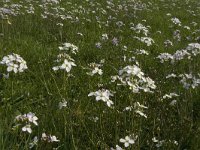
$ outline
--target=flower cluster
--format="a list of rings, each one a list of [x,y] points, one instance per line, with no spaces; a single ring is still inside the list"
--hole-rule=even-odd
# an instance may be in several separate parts
[[[17,54],[12,53],[14,54],[8,55],[3,57],[2,61],[0,61],[0,64],[6,65],[7,67],[7,72],[11,72],[13,71],[14,73],[23,72],[28,68],[25,60]]]
[[[78,47],[70,43],[64,43],[62,47],[61,45],[59,48],[59,50],[63,51],[67,51],[67,53],[71,53],[70,52],[74,54],[77,54],[78,50]]]
[[[173,56],[171,54],[167,53],[162,53],[158,56],[156,57],[161,60],[159,61],[162,63],[164,63],[166,61],[172,60],[173,58]]]
[[[98,101],[103,100],[101,101],[106,102],[108,107],[112,107],[110,106],[114,104],[113,101],[110,100],[110,96],[114,96],[113,95],[110,91],[105,89],[100,89],[102,90],[99,90],[95,92],[91,92],[87,95],[90,96],[95,96],[96,97],[96,101]]]
[[[52,68],[54,71],[60,70],[64,70],[69,73],[74,65],[75,66],[77,65],[73,62],[76,61],[72,58],[71,57],[69,54],[71,53],[73,54],[77,54],[78,50],[78,47],[70,43],[64,43],[62,47],[59,47],[59,50],[62,51],[61,53],[57,55],[57,60],[54,61],[58,63],[61,65],[55,66]]]
[[[145,36],[147,36],[149,32],[149,28],[151,27],[148,26],[146,27],[140,23],[138,24],[134,27],[133,25],[130,29],[134,30],[135,32],[139,34],[140,33],[142,32]]]
[[[191,56],[198,56],[196,55],[200,54],[200,44],[198,43],[190,43],[186,48],[186,49],[181,50],[177,50],[173,55],[168,53],[162,53],[156,58],[160,59],[160,62],[163,63],[166,61],[171,61],[171,63],[173,63],[177,61],[179,61],[185,58],[190,59],[193,57]]]
[[[143,90],[145,92],[152,92],[152,89],[156,89],[156,87],[155,83],[151,78],[147,77],[144,76],[144,74],[139,67],[140,66],[135,65],[129,66],[129,65],[123,68],[124,69],[119,70],[119,75],[117,76],[112,76],[113,80],[112,82],[116,81],[117,79],[122,83],[118,85],[125,85],[129,86],[130,89],[135,93],[139,93],[140,90]]]
[[[155,43],[153,39],[149,37],[135,37],[133,38],[137,39],[143,43],[144,43],[148,46],[150,46],[154,43]]]
[[[189,89],[190,87],[194,89],[195,88],[200,85],[200,73],[198,76],[199,78],[196,77],[190,73],[191,74],[180,74],[179,77],[181,78],[180,83],[182,83],[184,88]]]
[[[178,75],[171,73],[173,74],[171,74],[166,77],[167,79],[172,78],[180,78],[180,82],[183,86],[185,89],[193,88],[194,89],[198,86],[200,85],[200,74],[198,74],[198,77],[192,74],[193,73],[186,74],[188,73]],[[168,97],[167,95],[166,97]]]
[[[21,125],[23,126],[22,129],[23,133],[24,132],[32,133],[31,124],[38,126],[37,120],[39,119],[35,116],[35,114],[31,112],[28,113],[23,115],[20,115],[16,116],[15,120],[18,124],[12,128],[15,129]]]

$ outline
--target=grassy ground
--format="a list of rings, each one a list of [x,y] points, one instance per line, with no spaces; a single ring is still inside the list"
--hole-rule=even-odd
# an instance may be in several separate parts
[[[47,150],[55,148],[66,150],[76,149],[80,150],[89,149],[108,149],[115,148],[117,144],[124,149],[139,149],[143,150],[156,149],[161,149],[165,150],[178,149],[196,150],[200,149],[200,112],[200,91],[199,87],[185,89],[181,83],[179,77],[166,79],[167,75],[173,73],[178,75],[191,73],[198,78],[199,68],[199,56],[194,56],[190,59],[185,58],[172,64],[168,62],[161,63],[157,56],[164,52],[172,54],[179,50],[185,49],[190,43],[198,43],[200,24],[200,3],[196,0],[152,0],[148,1],[130,0],[84,1],[78,0],[62,1],[58,3],[34,1],[27,2],[23,1],[0,2],[0,8],[7,8],[13,11],[13,15],[3,13],[3,9],[0,9],[1,18],[0,23],[0,58],[13,53],[19,54],[27,63],[28,69],[21,73],[8,72],[10,77],[6,78],[7,72],[5,64],[0,66],[1,77],[0,82],[0,150],[28,149],[34,137],[38,136],[38,142],[32,149],[43,149]],[[156,89],[151,93],[142,91],[135,93],[126,85],[119,86],[120,81],[111,82],[111,76],[118,75],[119,70],[129,65],[137,64],[129,59],[133,57],[136,59],[145,75],[155,81]],[[76,64],[69,73],[63,70],[54,71],[52,68],[58,64],[54,61],[60,52],[59,47],[66,42],[71,43],[77,46],[79,50],[76,55],[71,53],[70,54]],[[17,123],[15,117],[20,114],[26,114],[32,111],[38,118],[38,126],[32,125],[32,134],[22,131],[23,123],[16,130],[12,129]],[[114,104],[110,108],[102,101],[96,101],[94,96],[88,97],[88,93],[97,91],[101,89],[109,89],[114,94],[110,98]],[[91,62],[99,63],[103,60],[105,61],[101,67],[103,74],[91,76],[87,74]],[[138,136],[136,140],[126,148],[120,139],[133,134]],[[140,34],[130,28],[140,23],[149,28],[147,35],[143,34],[143,29]],[[48,142],[41,139],[42,133],[56,136],[59,142]],[[150,37],[156,42],[149,46],[134,37]],[[144,113],[147,118],[136,112],[136,102],[149,107],[145,109],[140,108],[140,112]],[[163,99],[164,94],[175,93],[180,96],[173,98]],[[150,55],[136,55],[136,49],[144,49]],[[163,43],[167,40],[172,40],[173,46],[165,47]],[[67,101],[67,106],[59,110],[59,102]],[[181,25],[174,24],[171,19],[176,17],[181,21]],[[180,41],[173,35],[176,30],[180,31]],[[102,40],[102,34],[108,34],[108,40]],[[123,111],[127,106],[134,108],[130,111]],[[102,43],[100,49],[96,46],[98,42]],[[31,8],[34,8],[34,12],[30,13]],[[185,25],[191,28],[186,30]],[[175,99],[175,104],[170,103]]]

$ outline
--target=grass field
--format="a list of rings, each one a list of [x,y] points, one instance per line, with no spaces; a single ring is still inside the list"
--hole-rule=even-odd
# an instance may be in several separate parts
[[[0,150],[24,150],[28,149],[43,150],[154,150],[200,150],[200,39],[200,2],[196,0],[93,0],[7,0],[1,0],[0,5],[0,119]]]

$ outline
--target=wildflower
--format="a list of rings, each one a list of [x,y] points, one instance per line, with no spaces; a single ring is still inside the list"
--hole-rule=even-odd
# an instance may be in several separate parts
[[[23,127],[22,126],[22,131],[30,133],[32,133],[31,125],[27,125]]]
[[[164,43],[165,48],[166,47],[173,46],[173,44],[170,40],[166,40]]]
[[[136,52],[134,52],[138,55],[149,55],[149,54],[146,50],[142,49],[136,49]]]
[[[116,25],[119,27],[121,27],[125,25],[122,21],[118,21],[117,23],[116,21]]]
[[[99,42],[98,42],[95,44],[97,48],[101,49],[102,47],[101,43]]]
[[[103,100],[101,101],[106,102],[108,107],[112,107],[110,106],[114,104],[112,100],[111,102],[110,98],[109,100],[110,96],[114,96],[113,95],[109,90],[103,89],[101,90],[99,90],[95,92],[91,92],[87,95],[90,96],[95,96],[96,97],[96,101]]]
[[[76,34],[82,37],[83,35],[83,34],[79,32]]]
[[[99,68],[103,65],[102,64],[90,63],[89,66],[91,67],[90,72],[87,72],[88,75],[93,76],[96,74],[102,75],[103,73],[102,69]]]
[[[174,78],[178,76],[177,75],[173,73],[168,75],[167,74],[166,79],[170,78]]]
[[[126,108],[122,111],[132,111],[133,107],[132,106],[129,106],[125,107]]]
[[[95,122],[96,122],[100,119],[97,117],[89,117],[89,119]]]
[[[144,114],[143,109],[147,109],[147,107],[143,105],[142,105],[138,102],[134,103],[134,105],[135,113],[139,114],[139,115],[144,117],[147,118],[147,116],[148,115]]]
[[[34,113],[30,112],[27,114],[26,115],[26,116],[29,122],[31,122],[36,125],[38,125],[37,121],[38,119],[35,115]]]
[[[156,58],[159,58],[161,63],[165,63],[163,62],[168,61],[172,59],[173,59],[173,55],[172,55],[168,53],[162,53]]]
[[[43,141],[47,141],[48,143],[59,142],[59,141],[56,136],[52,135],[54,136],[50,135],[46,135],[46,133],[42,133],[42,137],[41,140]]]
[[[0,61],[0,64],[5,64],[7,67],[7,72],[11,72],[13,71],[15,73],[20,72],[24,72],[24,70],[28,69],[27,64],[26,66],[26,61],[21,57],[17,54],[16,54],[12,53],[14,54],[8,55],[3,57],[2,61]]]
[[[102,38],[100,38],[104,41],[108,40],[108,35],[106,34],[102,34]]]
[[[118,46],[119,42],[119,41],[115,36],[112,40],[113,45]]]
[[[185,29],[190,30],[190,27],[188,26],[184,26]]]
[[[116,149],[112,148],[110,149],[113,150],[124,150],[118,145],[116,145]]]
[[[37,146],[38,141],[38,137],[36,135],[31,143],[29,143],[29,147],[30,149],[34,147],[36,144]]]
[[[200,78],[199,78],[198,78],[190,73],[191,74],[180,74],[179,77],[181,78],[180,83],[182,83],[184,88],[189,89],[190,87],[194,89],[195,88],[200,85]],[[200,75],[198,75],[199,77],[200,77]]]
[[[169,105],[171,106],[175,106],[177,102],[177,100],[172,100]]]
[[[135,38],[146,44],[147,46],[151,46],[154,42],[155,43],[153,39],[149,37],[140,37],[142,38],[138,37],[133,37]]]
[[[181,41],[181,36],[180,32],[181,34],[180,30],[175,30],[173,33],[173,38],[177,40],[177,41]]]
[[[74,59],[72,59],[69,55],[64,53],[65,54],[60,54],[56,57],[59,58],[55,61],[60,62],[62,62],[62,64],[58,66],[53,67],[52,69],[55,71],[60,70],[58,69],[62,70],[65,70],[66,72],[70,72],[73,66],[76,66],[75,62],[74,64]]]
[[[15,122],[19,123],[21,124],[17,124],[14,128],[15,130],[15,128],[20,126],[23,125],[25,125],[22,127],[22,131],[25,132],[32,133],[31,124],[38,126],[36,125],[38,125],[37,121],[38,119],[35,115],[34,113],[30,112],[28,113],[23,115],[19,115],[15,117]]]
[[[152,141],[156,143],[157,142],[159,141],[155,138],[157,137],[153,137],[152,140]]]
[[[137,27],[132,27],[130,28],[136,32],[137,33],[141,33],[142,31],[144,35],[147,36],[149,32],[149,28],[148,30],[149,27],[146,27],[140,23],[135,26]]]
[[[119,71],[119,76],[117,78],[115,77],[117,79],[123,84],[121,85],[128,85],[131,90],[135,93],[137,93],[141,90],[143,90],[145,92],[152,92],[151,89],[155,89],[156,87],[155,83],[151,78],[147,77],[144,76],[144,74],[139,67],[140,66],[134,65],[132,66],[127,66],[120,70]]]
[[[172,22],[177,25],[181,26],[181,21],[177,18],[175,17],[171,19]]]
[[[178,97],[179,95],[175,93],[171,93],[169,94],[165,94],[163,97],[163,99],[169,98],[169,99],[174,97]]]
[[[63,46],[59,47],[59,50],[63,51],[72,52],[74,54],[76,54],[78,51],[78,47],[70,43],[64,43]]]
[[[63,100],[65,101],[59,102],[59,109],[62,109],[63,107],[67,107],[67,101]]]
[[[129,147],[130,144],[134,144],[136,139],[137,139],[137,136],[133,137],[133,138],[129,136],[126,136],[125,139],[121,138],[120,141],[122,144],[123,142],[125,147]]]

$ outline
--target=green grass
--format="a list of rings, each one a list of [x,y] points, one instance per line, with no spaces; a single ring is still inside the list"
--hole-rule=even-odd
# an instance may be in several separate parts
[[[19,54],[27,63],[28,68],[25,72],[15,74],[11,72],[8,79],[0,77],[0,150],[24,150],[29,149],[29,144],[36,135],[39,139],[38,145],[32,149],[43,149],[47,150],[58,147],[59,150],[109,149],[118,145],[125,147],[118,141],[122,138],[133,133],[138,136],[136,143],[125,149],[142,149],[140,150],[159,149],[167,150],[176,149],[181,149],[196,150],[200,149],[200,131],[199,127],[200,123],[199,117],[200,103],[199,98],[200,88],[190,89],[187,90],[183,88],[178,79],[164,79],[168,74],[173,73],[179,74],[191,72],[196,75],[200,72],[199,65],[200,63],[198,55],[191,60],[182,60],[173,65],[167,62],[162,65],[156,57],[162,52],[175,53],[176,50],[183,49],[190,43],[196,43],[195,38],[199,36],[200,21],[199,8],[200,4],[197,0],[189,1],[189,4],[182,0],[153,0],[140,2],[147,4],[147,9],[138,10],[134,10],[133,6],[134,2],[129,0],[113,0],[113,9],[108,9],[106,1],[91,1],[92,6],[89,2],[77,0],[73,1],[69,4],[64,0],[57,5],[54,4],[50,7],[56,7],[60,6],[66,9],[64,14],[71,15],[73,19],[64,20],[50,16],[46,19],[40,18],[43,11],[36,2],[30,2],[35,8],[35,13],[7,17],[12,24],[8,24],[7,19],[0,19],[0,59],[9,54],[14,53]],[[119,86],[115,83],[110,82],[111,76],[117,75],[119,70],[128,65],[132,65],[134,62],[123,61],[124,54],[128,59],[134,56],[139,63],[142,70],[145,74],[154,80],[157,87],[153,93],[147,93],[141,92],[137,94],[131,92],[127,86]],[[58,47],[66,42],[72,43],[80,48],[77,54],[72,56],[77,66],[72,68],[71,72],[72,76],[63,71],[53,72],[52,67],[56,64],[54,61],[59,53]],[[34,112],[38,118],[38,125],[32,128],[33,132],[29,134],[21,131],[21,128],[15,132],[12,128],[15,124],[15,117],[20,114],[24,114],[29,112]],[[156,43],[149,47],[132,37],[137,36],[145,36],[142,34],[137,34],[129,28],[131,22],[135,24],[141,23],[146,26],[150,25],[149,35]],[[114,109],[109,108],[104,102],[96,102],[94,97],[88,97],[89,93],[102,88],[117,92],[110,98],[114,103]],[[105,58],[105,62],[102,68],[103,72],[102,76],[90,76],[86,75],[88,64],[93,62],[98,63]],[[137,115],[134,111],[128,112],[122,110],[128,106],[134,106],[134,101],[149,107],[145,112],[147,119]],[[169,106],[170,100],[164,100],[162,103],[159,99],[163,97],[161,96],[174,92],[180,95],[175,106]],[[40,139],[43,132],[54,135],[61,141],[53,144],[42,142]],[[109,40],[102,43],[102,49],[96,48],[95,43],[100,42],[101,34],[108,33]],[[179,42],[173,39],[173,32],[177,29],[181,31],[181,41]],[[181,27],[173,25],[170,20],[173,16],[180,19],[182,23]],[[164,144],[159,148],[152,141],[153,136],[160,140],[165,140]],[[134,54],[135,49],[144,49],[150,54],[147,56]],[[166,49],[163,44],[167,39],[171,40],[175,46]],[[67,102],[67,108],[59,109],[58,105],[64,98]],[[0,65],[0,74],[7,74],[5,65]],[[118,46],[112,45],[112,39],[115,37],[120,41]],[[119,28],[116,24],[117,21],[122,21],[125,25]],[[126,6],[127,11],[118,9],[120,4]],[[78,6],[83,6],[85,12],[78,12],[74,9],[82,9]],[[188,31],[182,27],[187,25],[192,29]],[[194,27],[190,23],[194,21],[199,24]],[[196,16],[191,15],[187,10],[192,10]],[[193,40],[187,41],[186,36],[191,36]],[[109,21],[109,15],[117,18]],[[97,117],[99,118],[95,123],[91,118]],[[57,23],[63,23],[63,27],[56,26]],[[127,52],[123,50],[123,46],[128,46]],[[107,14],[101,13],[102,8],[106,10]],[[84,35],[82,37],[76,34],[80,32]],[[28,3],[24,2],[22,6],[28,6]],[[173,140],[177,141],[178,145],[173,144]],[[97,22],[96,17],[98,15],[100,23]],[[6,6],[1,1],[0,6]],[[165,14],[172,13],[171,17]],[[91,13],[94,9],[97,13]],[[108,21],[108,27],[104,24]],[[161,30],[161,34],[156,32]],[[10,5],[15,2],[7,3]],[[77,16],[79,20],[74,19]],[[24,11],[24,7],[20,12]],[[102,84],[100,88],[98,84]],[[174,7],[172,3],[176,4]],[[87,21],[89,18],[91,22]]]

